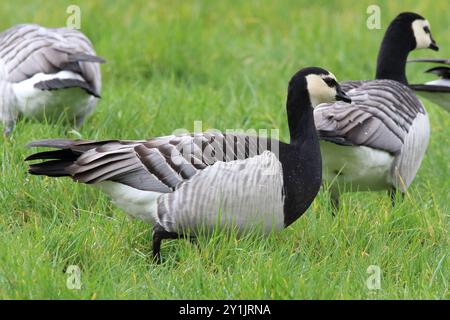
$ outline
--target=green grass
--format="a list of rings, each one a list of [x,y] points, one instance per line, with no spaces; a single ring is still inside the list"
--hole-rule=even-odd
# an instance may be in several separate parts
[[[343,198],[342,209],[334,219],[331,215],[326,192],[322,191],[306,214],[283,232],[264,238],[252,236],[239,240],[221,233],[209,238],[199,238],[199,248],[186,241],[166,241],[161,248],[165,264],[157,266],[150,263],[150,226],[138,221],[131,221],[98,190],[63,179],[28,176],[23,159],[32,152],[24,147],[26,143],[35,139],[58,137],[76,138],[67,128],[26,121],[19,122],[11,140],[1,140],[0,170],[0,298],[151,299],[183,298],[196,299],[261,299],[335,299],[449,299],[449,262],[450,118],[448,113],[426,101],[432,124],[431,142],[421,168],[404,201],[393,209],[385,193],[346,194]],[[410,10],[419,12],[430,20],[433,34],[442,50],[436,53],[429,50],[412,53],[413,57],[450,57],[450,5],[448,0],[380,1],[156,1],[77,1],[82,10],[82,30],[91,38],[97,50],[108,62],[103,67],[103,98],[94,114],[80,130],[82,137],[92,139],[117,138],[139,139],[168,134],[177,128],[193,129],[194,120],[202,120],[204,128],[280,128],[283,141],[288,138],[285,105],[287,83],[291,75],[303,66],[317,65],[329,69],[340,79],[367,79],[374,75],[377,50],[388,22],[400,11]],[[22,22],[34,22],[50,26],[63,26],[66,20],[66,7],[74,1],[17,1],[1,4],[0,29]],[[366,29],[366,7],[376,2],[381,6],[382,30]],[[82,290],[67,290],[65,268],[69,265],[78,265],[82,271]],[[366,287],[368,265],[378,265],[382,272],[381,290],[372,291]],[[408,77],[416,82],[428,79],[422,72],[426,66],[416,65],[408,66]]]

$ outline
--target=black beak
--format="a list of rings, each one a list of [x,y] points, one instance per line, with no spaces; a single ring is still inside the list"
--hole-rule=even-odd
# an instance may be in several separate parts
[[[336,100],[339,101],[343,101],[347,103],[351,103],[352,101],[350,97],[343,91],[339,85],[337,85],[336,88]]]
[[[433,38],[432,41],[430,45],[429,44],[429,49],[431,49],[435,51],[439,51],[439,47],[437,45],[435,40]]]

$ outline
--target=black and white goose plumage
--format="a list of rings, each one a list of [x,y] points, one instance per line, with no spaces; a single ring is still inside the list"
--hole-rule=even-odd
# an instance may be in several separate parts
[[[100,96],[101,86],[101,76],[99,64],[105,61],[97,56],[89,39],[81,31],[65,28],[47,28],[33,24],[21,24],[0,33],[0,120],[4,127],[4,134],[9,135],[12,131],[19,115],[30,118],[53,120],[63,117],[77,126],[81,125],[86,117],[92,112]]]
[[[241,134],[201,133],[189,135],[168,136],[139,141],[91,141],[51,140],[32,142],[31,147],[49,147],[59,149],[33,154],[26,160],[47,160],[42,162],[30,165],[29,172],[36,175],[58,176],[69,176],[76,181],[95,185],[108,194],[114,202],[131,216],[154,224],[153,235],[153,250],[155,258],[159,260],[160,242],[166,238],[175,238],[181,235],[195,235],[200,230],[209,230],[218,224],[224,228],[236,228],[239,233],[262,228],[263,233],[281,229],[291,224],[309,207],[321,186],[322,171],[319,142],[314,124],[312,103],[333,102],[337,99],[349,100],[339,87],[334,76],[323,68],[304,68],[294,75],[289,84],[287,103],[287,110],[291,141],[287,144],[273,139]]]
[[[386,32],[379,51],[376,76],[376,80],[354,81],[347,81],[340,84],[352,100],[352,104],[341,102],[322,104],[315,108],[314,115],[316,125],[319,135],[323,161],[323,180],[331,184],[331,199],[336,209],[338,206],[340,193],[348,191],[388,190],[394,202],[394,195],[397,189],[402,193],[406,192],[418,170],[428,145],[430,128],[427,112],[424,107],[407,85],[405,70],[408,53],[414,49],[427,48],[438,50],[436,43],[432,37],[428,21],[420,15],[413,13],[401,13],[391,23]]]
[[[430,81],[423,84],[410,84],[409,87],[415,91],[418,95],[426,99],[443,108],[448,112],[450,112],[450,59],[441,59],[425,58],[421,59],[414,59],[407,62],[418,62],[440,64],[425,71],[426,73],[430,73],[435,75],[439,77],[439,79]]]

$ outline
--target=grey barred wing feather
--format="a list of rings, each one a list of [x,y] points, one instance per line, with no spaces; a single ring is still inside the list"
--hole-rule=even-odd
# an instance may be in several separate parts
[[[340,83],[342,89],[346,92],[347,92],[353,89],[357,88],[361,86],[366,82],[368,82],[365,80],[352,80],[348,81],[345,81]]]
[[[377,80],[368,82],[346,93],[352,98],[352,104],[341,102],[330,104],[322,104],[317,107],[314,112],[315,123],[320,136],[323,140],[327,140],[337,143],[359,146],[366,146],[386,151],[392,154],[399,152],[411,125],[419,113],[425,114],[423,106],[408,88],[397,82],[389,80]]]
[[[428,114],[418,113],[408,133],[405,137],[400,155],[396,159],[393,175],[394,179],[394,183],[403,193],[407,189],[412,182],[419,168],[429,143],[430,129]]]
[[[177,156],[182,156],[188,161],[192,163],[199,169],[203,169],[206,165],[211,165],[218,161],[225,162],[246,159],[258,155],[267,150],[272,150],[278,153],[278,141],[254,135],[240,134],[224,134],[219,132],[209,133],[197,133],[189,135],[171,136],[156,138],[147,141],[146,146],[151,147],[157,147],[165,150],[166,154],[173,152]],[[175,148],[178,152],[174,152]]]
[[[237,226],[241,228],[256,228],[256,224],[261,223],[262,231],[269,231],[273,228],[280,229],[284,226],[283,203],[283,188],[281,164],[276,156],[278,142],[255,136],[214,133],[162,137],[141,141],[120,141],[116,140],[100,141],[45,140],[31,143],[29,147],[50,147],[58,150],[40,152],[30,156],[25,160],[42,160],[29,166],[29,172],[36,175],[59,176],[68,176],[75,180],[83,183],[94,184],[111,196],[114,202],[132,217],[137,217],[147,221],[155,221],[169,231],[184,233],[197,232],[199,226],[213,227],[220,216],[221,224]]]
[[[49,147],[61,149],[56,151],[46,151],[32,155],[26,160],[50,160],[45,162],[30,165],[30,173],[57,176],[69,176],[78,181],[90,184],[105,181],[112,181],[121,183],[139,190],[166,193],[173,192],[184,182],[190,179],[201,170],[218,162],[226,162],[250,158],[272,148],[277,152],[277,145],[274,141],[256,136],[238,135],[210,134],[201,134],[178,136],[169,136],[139,141],[117,141],[113,140],[97,142],[89,141],[53,140],[36,141],[29,145],[33,147]]]
[[[80,74],[91,87],[91,91],[99,96],[101,87],[101,76],[98,64],[105,61],[97,56],[88,38],[79,31],[65,28],[58,28],[52,29],[30,24],[25,24],[13,27],[5,31],[0,34],[0,65],[2,70],[0,73],[0,80],[16,83],[27,79],[38,73],[52,74],[62,70],[67,70]]]
[[[70,176],[73,180],[89,184],[94,184],[106,181],[118,182],[139,190],[159,192],[171,192],[179,176],[165,160],[163,155],[158,148],[149,148],[145,146],[146,141],[103,141],[99,142],[85,141],[54,140],[32,142],[30,146],[57,148],[61,150],[40,152],[31,156],[26,160],[51,160],[31,165],[29,171],[33,174],[40,174],[54,176]]]
[[[314,112],[315,122],[320,139],[343,145],[356,146],[363,146],[385,151],[396,157],[395,165],[393,169],[398,180],[392,183],[404,190],[409,186],[417,171],[427,147],[429,138],[429,130],[428,117],[422,105],[409,88],[395,81],[387,80],[364,81],[360,86],[346,92],[352,100],[352,104],[341,102],[319,105]]]
[[[183,234],[191,234],[199,231],[197,226],[202,226],[207,232],[217,225],[224,227],[234,226],[238,228],[239,233],[251,228],[267,232],[280,229],[284,227],[283,204],[283,180],[281,164],[274,153],[265,150],[262,154],[245,160],[237,160],[229,162],[217,162],[203,170],[172,193],[165,194],[158,198],[158,221],[166,230]]]

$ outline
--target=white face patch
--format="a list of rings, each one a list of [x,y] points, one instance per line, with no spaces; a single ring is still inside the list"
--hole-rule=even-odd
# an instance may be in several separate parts
[[[426,20],[418,19],[413,22],[412,25],[413,32],[416,40],[417,46],[416,44],[416,49],[421,49],[428,48],[432,42],[431,35],[431,34],[426,32],[424,28],[428,28],[429,31],[430,29],[430,25],[428,21]]]
[[[313,108],[322,103],[330,103],[336,101],[336,88],[328,86],[324,79],[328,78],[333,79],[337,82],[333,74],[325,74],[321,75],[313,74],[306,76],[307,86],[311,102]]]

